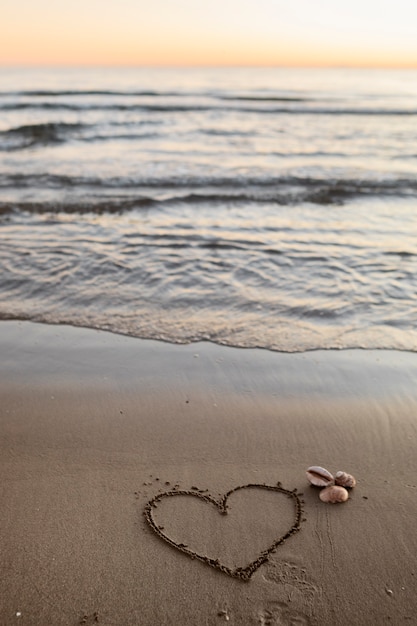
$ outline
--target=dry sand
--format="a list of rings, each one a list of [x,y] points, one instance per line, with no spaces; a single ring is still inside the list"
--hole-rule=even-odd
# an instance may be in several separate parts
[[[1,554],[0,625],[61,625],[96,624],[112,626],[217,625],[343,625],[415,624],[417,611],[417,354],[382,351],[353,351],[282,354],[259,350],[239,350],[207,344],[179,346],[118,336],[96,331],[16,322],[0,323],[0,467],[1,477],[0,546]],[[248,583],[238,580],[169,546],[148,527],[143,512],[149,499],[176,486],[198,493],[195,487],[216,498],[237,486],[252,483],[275,485],[279,480],[285,489],[304,492],[302,529],[287,539],[253,575]],[[244,566],[290,529],[295,517],[294,499],[276,491],[246,489],[230,495],[228,515],[221,515],[214,505],[197,497],[162,498],[153,512],[156,524],[174,541],[231,568]],[[319,501],[317,489],[308,486],[304,469],[313,464],[353,473],[359,482],[346,504],[326,505]]]

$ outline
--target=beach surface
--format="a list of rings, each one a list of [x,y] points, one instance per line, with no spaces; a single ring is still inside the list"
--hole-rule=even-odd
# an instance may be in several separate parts
[[[124,337],[100,331],[9,321],[0,323],[0,471],[1,475],[0,542],[1,559],[0,596],[1,625],[105,625],[109,626],[220,625],[323,625],[416,624],[417,485],[416,468],[417,430],[417,353],[355,350],[284,354],[261,350],[228,348],[207,343],[180,345]],[[302,492],[302,520],[299,531],[287,537],[245,583],[175,548],[153,531],[144,517],[145,506],[157,495],[177,489],[195,494],[160,499],[151,512],[156,525],[168,540],[231,570],[248,565],[295,526],[296,500],[288,493],[260,488],[241,489],[231,494],[226,515],[202,494],[216,500],[236,487],[251,484],[275,486],[280,482],[284,490]],[[345,504],[324,504],[304,476],[309,465],[322,465],[332,472],[343,470],[355,475],[358,483]]]

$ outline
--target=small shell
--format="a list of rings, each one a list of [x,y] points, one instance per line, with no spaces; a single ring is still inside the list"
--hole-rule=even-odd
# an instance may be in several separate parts
[[[319,496],[322,501],[328,503],[339,503],[344,502],[350,497],[346,489],[340,486],[336,486],[332,485],[332,486],[327,487],[320,492]]]
[[[346,488],[354,488],[356,485],[356,479],[351,475],[342,471],[338,471],[335,476],[335,484]]]
[[[322,467],[318,466],[312,466],[308,468],[306,474],[307,478],[311,484],[321,487],[326,487],[330,485],[334,484],[334,477],[329,471]]]

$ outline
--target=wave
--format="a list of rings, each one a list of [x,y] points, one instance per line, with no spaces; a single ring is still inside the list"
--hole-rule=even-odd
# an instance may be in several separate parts
[[[159,133],[155,132],[144,132],[142,133],[131,133],[109,134],[102,134],[94,135],[86,137],[78,137],[77,139],[88,142],[103,141],[112,141],[116,140],[129,141],[134,141],[148,139],[153,139],[163,136]]]
[[[179,92],[145,90],[134,91],[105,90],[26,90],[22,91],[6,91],[0,92],[0,97],[54,97],[105,96],[157,97],[179,96],[186,95]]]
[[[201,92],[198,94],[192,92],[145,90],[93,90],[38,90],[6,91],[0,92],[0,97],[48,97],[52,98],[67,97],[103,96],[120,97],[192,97],[196,95],[230,101],[279,102],[305,102],[313,100],[312,98],[293,96],[269,95],[265,96],[249,95],[236,95],[232,94],[226,95],[208,92]]]
[[[78,123],[54,123],[49,123],[24,125],[12,128],[4,131],[0,131],[0,150],[17,150],[35,146],[36,145],[46,145],[60,143],[66,140],[67,136],[75,131],[80,131],[86,125]]]
[[[208,128],[201,128],[197,130],[201,134],[210,136],[227,137],[253,137],[253,131],[247,131],[239,129],[228,130],[224,129]]]
[[[75,202],[49,201],[35,202],[37,201],[25,201],[14,203],[0,201],[0,215],[5,215],[20,212],[38,214],[90,214],[121,213],[155,206],[158,203],[152,198],[137,196],[133,198],[113,199],[79,199]]]
[[[82,142],[125,141],[129,142],[147,139],[152,139],[164,137],[162,133],[148,130],[136,131],[134,129],[159,125],[153,120],[138,120],[134,122],[117,122],[113,121],[108,125],[108,131],[101,130],[99,124],[93,124],[54,122],[24,125],[0,131],[0,151],[11,151],[22,150],[37,146],[45,146],[62,143],[75,138]],[[351,156],[345,152],[314,151],[289,152],[269,151],[264,154],[281,157],[306,157],[310,158],[323,157],[333,157],[342,158]],[[254,132],[235,128],[229,130],[222,128],[200,128],[193,131],[198,135],[213,136],[222,138],[233,137],[252,137]],[[392,157],[398,159],[416,158],[416,155],[401,155]],[[124,128],[127,132],[120,132],[119,128]],[[264,152],[258,151],[259,156]],[[127,126],[133,130],[128,130]]]
[[[28,200],[0,201],[0,214],[4,215],[17,212],[36,213],[40,214],[51,213],[56,214],[63,213],[86,214],[121,213],[154,208],[161,209],[172,206],[185,205],[193,206],[208,205],[213,208],[223,206],[270,204],[280,206],[288,206],[306,203],[321,205],[341,205],[356,198],[389,197],[417,197],[417,181],[405,179],[394,181],[367,181],[341,180],[325,181],[316,179],[284,178],[268,182],[259,180],[257,185],[254,181],[224,180],[206,180],[207,186],[203,186],[195,180],[145,181],[141,183],[117,179],[102,181],[98,179],[61,176],[41,175],[27,176],[20,174],[0,177],[0,185],[4,187],[33,188],[33,196],[36,197],[36,190],[72,188],[74,193],[64,200]],[[112,190],[122,189],[126,191],[130,188],[142,188],[142,193],[132,192],[128,195],[115,196],[104,192],[105,188]],[[152,193],[151,188],[164,190],[163,199]],[[101,188],[103,193],[92,195],[94,189]]]
[[[282,187],[306,188],[317,191],[324,189],[345,190],[356,193],[394,193],[417,192],[417,178],[366,179],[338,178],[328,178],[290,175],[276,176],[256,176],[250,175],[222,176],[168,176],[164,178],[158,177],[129,177],[119,176],[102,178],[97,176],[74,176],[63,174],[37,173],[26,174],[19,172],[13,173],[0,173],[0,188],[14,187],[18,188],[27,187],[41,188],[84,187],[96,187],[102,189],[111,189],[148,188],[163,189],[170,188],[180,190],[210,188],[233,190],[246,190],[250,187],[259,188],[268,188],[277,190]]]
[[[136,103],[132,104],[114,103],[78,103],[56,102],[14,102],[0,103],[0,110],[6,111],[29,110],[55,110],[85,112],[92,111],[108,111],[169,113],[206,112],[210,111],[252,113],[270,115],[312,115],[347,116],[417,116],[417,109],[405,109],[369,108],[303,107],[267,107],[221,106],[206,104],[152,104]]]
[[[180,112],[207,111],[213,108],[207,105],[174,105],[129,104],[113,103],[94,103],[84,104],[57,102],[18,102],[16,103],[10,103],[0,104],[0,110],[9,111],[33,109],[34,110],[55,110],[78,111],[82,112],[91,111],[127,111],[172,112]]]
[[[220,99],[230,101],[242,101],[265,102],[305,102],[312,101],[312,98],[299,97],[275,96],[242,96],[229,95],[225,96],[220,96]]]

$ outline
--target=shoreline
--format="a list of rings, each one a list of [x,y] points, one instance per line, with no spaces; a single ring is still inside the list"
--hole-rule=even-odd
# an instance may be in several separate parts
[[[4,624],[104,624],[110,626],[169,624],[316,624],[322,626],[410,623],[417,610],[415,593],[417,540],[415,528],[417,486],[414,477],[417,436],[417,353],[380,350],[346,350],[281,353],[260,349],[233,348],[207,343],[179,345],[72,327],[5,321],[0,323],[0,387],[2,400],[0,424],[2,495],[0,516],[2,565],[0,622]],[[253,483],[275,485],[279,480],[285,489],[304,492],[302,529],[277,548],[246,584],[182,553],[153,534],[142,515],[148,501],[176,486],[187,491],[197,487],[217,499],[235,487]],[[157,513],[169,536],[192,545],[194,550],[235,566],[239,558],[249,559],[284,531],[292,515],[285,502],[256,493],[248,510],[245,498],[234,500],[224,528],[208,504],[203,513],[195,497],[173,508],[160,501]],[[306,467],[316,464],[353,473],[359,482],[346,505],[325,505],[305,479]]]
[[[26,324],[38,327],[42,326],[63,328],[108,334],[144,342],[154,342],[177,346],[187,346],[212,345],[230,349],[271,352],[277,354],[297,354],[350,351],[404,353],[417,354],[417,345],[410,348],[408,343],[395,342],[388,346],[386,340],[381,343],[378,338],[369,345],[361,345],[361,333],[359,332],[353,345],[337,342],[326,345],[311,345],[307,342],[301,347],[286,347],[282,345],[268,344],[262,345],[247,343],[241,344],[237,342],[218,340],[212,337],[208,338],[204,336],[200,338],[174,339],[165,335],[146,335],[124,332],[117,327],[95,325],[90,325],[86,322],[81,324],[72,322],[74,320],[52,321],[47,319],[8,316],[0,317],[0,324]],[[371,335],[375,329],[368,328],[367,334]],[[324,344],[328,340],[323,338]],[[404,332],[410,334],[410,330]],[[281,331],[277,331],[278,336]]]

